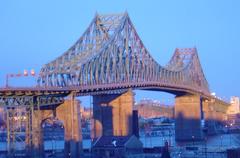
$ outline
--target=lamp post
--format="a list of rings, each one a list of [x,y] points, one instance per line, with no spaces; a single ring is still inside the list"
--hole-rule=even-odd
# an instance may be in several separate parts
[[[55,138],[52,138],[52,157],[54,157],[54,140],[53,139]]]
[[[222,150],[222,139],[223,137],[221,135],[221,146],[220,146]]]
[[[207,158],[207,141],[208,129],[205,127],[203,130],[205,138],[205,158]]]
[[[55,132],[54,127],[54,122],[51,127],[52,133],[51,131],[52,137],[52,141],[51,139],[52,143],[52,157],[56,157],[55,156],[54,149],[55,151],[54,146],[54,138],[55,140],[54,135],[54,130]]]
[[[23,71],[23,73],[13,74],[6,74],[6,80],[5,83],[6,81],[5,86],[7,89],[9,86],[9,82],[10,78],[13,78],[26,77],[30,76],[35,77],[36,74],[34,69],[31,69],[29,72],[26,70]]]
[[[172,129],[169,129],[168,133],[169,135],[169,146],[171,146],[171,131],[170,130]]]
[[[228,133],[228,128],[227,127],[229,126],[225,125],[226,133]]]
[[[230,139],[230,146],[231,144],[231,132],[229,133]],[[230,127],[230,131],[232,128],[233,124],[231,122]]]
[[[192,144],[194,147],[194,134],[192,137],[193,144]]]
[[[194,148],[194,140],[195,136],[193,135],[192,134],[193,146],[192,144],[193,148]],[[195,158],[195,154],[194,153],[194,158]],[[196,149],[194,149],[194,150],[195,150]]]

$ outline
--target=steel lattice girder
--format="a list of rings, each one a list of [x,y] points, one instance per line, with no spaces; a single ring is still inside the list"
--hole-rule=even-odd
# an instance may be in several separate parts
[[[153,83],[158,83],[170,87],[188,88],[194,91],[209,94],[209,88],[201,67],[196,48],[177,49],[169,63],[165,67],[161,66],[152,58],[150,54],[144,46],[133,25],[127,13],[122,14],[108,15],[99,15],[97,14],[85,32],[81,37],[70,49],[57,59],[43,66],[38,79],[39,86],[50,87],[70,87],[75,86],[79,87],[84,86],[91,86],[122,84],[130,83],[128,85],[144,83],[150,85]]]
[[[14,107],[21,106],[38,106],[36,105],[43,106],[58,105],[64,102],[64,98],[61,96],[53,96],[49,95],[45,96],[26,96],[22,95],[24,96],[0,96],[0,106]]]

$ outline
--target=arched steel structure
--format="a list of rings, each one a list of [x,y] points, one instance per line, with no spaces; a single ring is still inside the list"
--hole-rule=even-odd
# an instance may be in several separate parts
[[[96,15],[90,25],[77,42],[68,50],[62,55],[56,59],[42,67],[38,81],[38,86],[50,88],[59,87],[82,90],[81,88],[85,90],[89,88],[97,90],[100,86],[103,90],[104,86],[109,89],[116,89],[124,87],[133,88],[151,88],[168,89],[187,90],[198,93],[209,95],[209,89],[208,84],[201,67],[196,48],[176,49],[174,54],[169,63],[164,67],[160,65],[153,59],[141,40],[136,31],[127,13],[122,14],[104,15]]]

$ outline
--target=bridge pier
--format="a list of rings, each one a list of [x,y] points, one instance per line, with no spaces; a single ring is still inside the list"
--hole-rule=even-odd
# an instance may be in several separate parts
[[[25,139],[26,149],[25,147],[27,157],[35,157],[37,158],[44,157],[44,152],[42,136],[41,121],[42,114],[38,106],[35,107],[32,105],[23,108],[22,106],[21,110],[26,110],[26,127],[25,132],[26,136]],[[18,142],[23,143],[23,139],[18,137],[17,137],[19,133],[23,131],[21,128],[23,128],[21,124],[24,124],[24,120],[22,116],[22,111],[18,112],[19,108],[20,107],[8,107],[7,110],[7,123],[8,139],[7,137],[8,143],[8,153],[7,157],[15,157],[16,151],[17,153],[16,146],[16,142]]]
[[[7,135],[7,155],[5,155],[9,158],[11,158],[15,157],[18,151],[16,148],[17,148],[17,143],[24,143],[22,139],[20,138],[19,137],[19,133],[23,130],[22,125],[24,122],[23,117],[21,117],[22,113],[19,111],[20,109],[19,107],[9,106],[11,107],[6,107],[6,115]],[[22,106],[21,109],[24,109]]]
[[[56,108],[56,115],[59,120],[63,121],[65,131],[64,132],[64,137],[65,141],[64,146],[64,157],[67,158],[77,158],[81,157],[83,153],[82,148],[82,138],[81,125],[80,108],[79,104],[75,98],[74,94],[71,94],[70,99],[71,100],[67,100],[62,104]]]
[[[190,141],[199,140],[203,139],[203,136],[201,124],[201,99],[199,95],[195,95],[185,94],[187,95],[177,96],[175,98],[175,137],[176,141]]]
[[[27,156],[30,156],[38,158],[43,158],[44,156],[44,149],[43,136],[41,124],[43,118],[42,117],[42,112],[40,109],[40,107],[36,107],[32,106],[33,107],[28,107],[26,110],[26,139],[25,137],[26,146]]]
[[[44,109],[30,108],[27,110],[27,114],[26,137],[26,144],[27,156],[37,158],[43,158],[44,156],[44,150],[43,133],[42,126],[43,120],[47,119],[48,118],[55,117],[62,121],[64,125],[64,157],[67,158],[78,158],[82,156],[82,141],[81,124],[80,109],[80,105],[76,99],[75,101],[75,97],[72,93],[69,100],[65,100],[65,102],[54,109]]]
[[[92,137],[95,138],[101,137],[102,135],[107,136],[127,136],[132,134],[132,109],[134,101],[134,93],[130,90],[122,94],[111,94],[97,95],[93,96],[93,120],[94,118]]]
[[[212,98],[211,100],[204,100],[203,103],[203,109],[205,122],[208,130],[207,134],[209,135],[213,135],[218,133],[218,125],[223,124],[225,120],[226,122],[227,116],[227,112],[229,105],[224,102],[218,101],[216,99]]]
[[[210,104],[208,100],[206,100],[203,102],[203,106],[204,118],[207,129],[207,135],[213,135],[217,134],[216,122],[215,118],[214,114],[215,115],[213,106]]]

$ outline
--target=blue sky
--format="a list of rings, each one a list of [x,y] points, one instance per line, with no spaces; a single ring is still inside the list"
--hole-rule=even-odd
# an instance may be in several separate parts
[[[85,30],[94,16],[96,12],[103,13],[116,13],[128,11],[130,17],[143,42],[152,55],[161,65],[165,65],[170,59],[176,47],[197,47],[202,66],[206,77],[209,83],[211,91],[214,91],[219,97],[228,98],[233,95],[240,96],[240,91],[239,87],[240,79],[240,52],[239,48],[240,42],[240,1],[236,0],[172,0],[162,1],[164,0],[121,0],[117,1],[101,0],[82,1],[78,0],[74,1],[44,0],[39,1],[25,0],[17,1],[8,0],[0,2],[0,86],[4,86],[5,82],[5,75],[8,73],[16,73],[21,72],[25,69],[34,69],[38,72],[42,65],[52,60],[60,55],[70,47],[81,35]],[[136,91],[136,99],[147,97],[160,100],[174,97],[163,93],[143,92]],[[10,85],[15,86],[24,86],[33,84],[33,78],[10,79]]]

